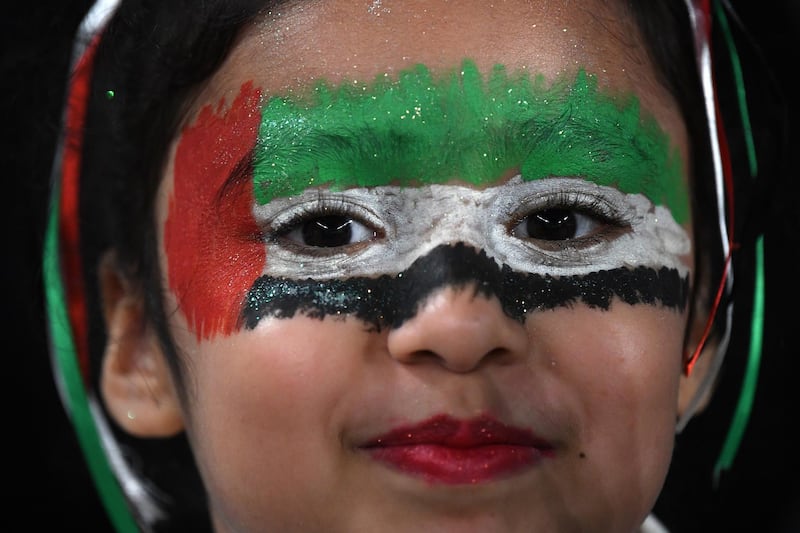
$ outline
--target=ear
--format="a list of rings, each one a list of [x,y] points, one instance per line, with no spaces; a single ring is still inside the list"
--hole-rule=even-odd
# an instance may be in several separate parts
[[[100,382],[101,393],[111,416],[119,426],[133,435],[143,437],[168,437],[179,433],[184,427],[181,405],[170,371],[156,334],[146,319],[143,296],[118,269],[113,253],[107,253],[100,264],[99,277],[104,315],[107,331],[107,341],[103,358]]]
[[[709,337],[704,344],[701,352],[688,375],[684,372],[680,378],[678,404],[678,417],[682,416],[696,397],[700,395],[694,414],[702,412],[709,404],[715,386],[715,382],[703,389],[706,378],[712,370],[712,366],[717,354],[718,340],[713,337]],[[707,313],[694,313],[690,324],[685,347],[686,353],[685,357],[691,357],[702,339],[706,325]]]

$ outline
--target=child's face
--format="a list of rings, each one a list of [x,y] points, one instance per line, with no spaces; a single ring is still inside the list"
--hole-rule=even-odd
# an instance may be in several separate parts
[[[660,490],[671,456],[678,398],[692,259],[686,180],[687,137],[675,102],[658,83],[632,23],[605,2],[480,1],[300,2],[274,11],[248,31],[196,102],[172,149],[158,203],[162,259],[172,331],[187,365],[185,420],[219,531],[633,531],[644,518]]]

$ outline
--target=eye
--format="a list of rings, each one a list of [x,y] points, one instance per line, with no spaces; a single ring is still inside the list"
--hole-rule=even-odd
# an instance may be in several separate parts
[[[598,198],[582,194],[562,193],[551,197],[536,201],[537,205],[529,207],[527,213],[523,212],[518,215],[510,230],[511,235],[518,238],[538,241],[546,245],[556,246],[568,242],[573,245],[583,246],[594,243],[598,239],[605,238],[609,239],[625,231],[630,225],[614,214],[614,210],[610,205]]]
[[[302,246],[317,248],[335,248],[347,246],[372,239],[377,236],[377,231],[347,214],[329,214],[313,216],[313,214],[296,221],[278,235]]]
[[[522,219],[512,231],[512,235],[521,238],[527,238],[550,241],[559,241],[585,237],[599,228],[601,224],[590,216],[569,209],[559,208],[550,208],[530,214]]]
[[[298,203],[291,202],[272,218],[268,226],[267,233],[269,240],[297,254],[312,255],[326,255],[353,251],[384,235],[380,221],[370,210],[359,202],[340,196],[332,196],[320,194],[318,197]]]

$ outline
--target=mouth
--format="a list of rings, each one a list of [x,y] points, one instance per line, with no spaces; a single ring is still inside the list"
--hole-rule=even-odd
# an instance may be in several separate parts
[[[424,479],[433,484],[459,485],[484,483],[521,473],[554,456],[554,447],[528,430],[507,425],[488,415],[484,415],[468,420],[460,420],[444,415],[438,415],[417,424],[397,427],[384,434],[374,438],[362,447],[372,458],[400,472]]]

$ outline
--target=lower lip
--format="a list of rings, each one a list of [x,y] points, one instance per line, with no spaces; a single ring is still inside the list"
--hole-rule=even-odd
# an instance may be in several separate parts
[[[471,447],[453,447],[436,444],[420,443],[371,448],[367,450],[372,458],[389,465],[398,471],[422,478],[431,483],[458,485],[484,483],[520,473],[536,465],[545,457],[546,453],[535,447],[518,445],[494,444]]]

